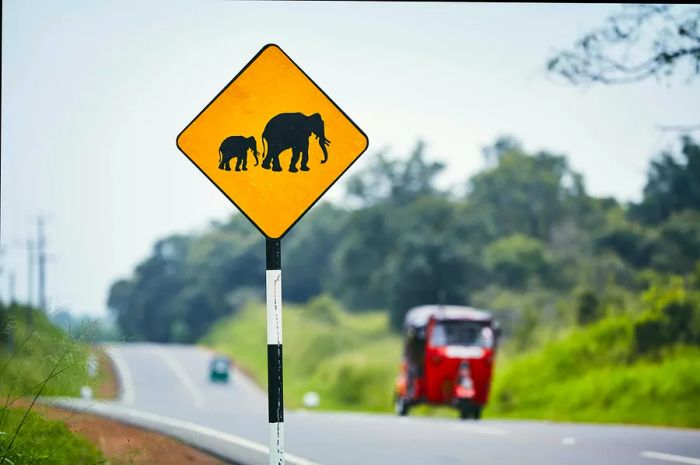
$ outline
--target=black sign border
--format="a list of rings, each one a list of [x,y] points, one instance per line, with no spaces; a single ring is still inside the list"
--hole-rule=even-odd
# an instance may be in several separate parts
[[[318,86],[302,69],[280,46],[274,43],[267,43],[236,75],[195,117],[178,135],[176,139],[176,145],[179,150],[249,221],[266,237],[270,239],[281,239],[293,228],[326,193],[365,152],[369,145],[369,140],[367,136],[351,118],[337,105],[335,101]],[[252,220],[236,203],[230,196],[211,179],[203,169],[199,167],[189,155],[180,147],[179,140],[183,133],[218,99],[220,95],[228,89],[238,78],[264,51],[271,47],[275,47],[310,81],[361,134],[365,139],[365,146],[361,152],[355,158],[299,216],[282,234],[277,237],[273,237],[266,234],[257,223]]]

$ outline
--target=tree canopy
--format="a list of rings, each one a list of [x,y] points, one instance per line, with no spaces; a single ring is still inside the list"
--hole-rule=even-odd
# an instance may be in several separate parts
[[[641,202],[624,206],[613,199],[592,197],[586,191],[583,177],[569,166],[566,156],[545,151],[527,153],[513,137],[501,137],[484,150],[485,168],[466,181],[466,194],[459,196],[438,187],[437,180],[444,166],[427,155],[426,146],[419,142],[407,157],[390,158],[385,152],[347,181],[347,198],[354,208],[342,208],[330,203],[319,203],[283,240],[284,298],[299,303],[325,293],[332,296],[353,312],[380,310],[389,312],[392,326],[399,329],[407,309],[420,304],[467,304],[495,310],[505,323],[505,330],[525,343],[536,323],[548,320],[551,324],[587,324],[606,313],[608,306],[639,290],[648,273],[691,274],[700,262],[700,148],[690,137],[682,137],[678,151],[666,150],[652,161]],[[138,265],[131,276],[112,284],[108,304],[125,336],[141,340],[164,341],[194,341],[203,335],[214,321],[240,309],[250,299],[264,299],[264,244],[261,235],[238,213],[195,234],[170,236],[157,241],[150,256]]]

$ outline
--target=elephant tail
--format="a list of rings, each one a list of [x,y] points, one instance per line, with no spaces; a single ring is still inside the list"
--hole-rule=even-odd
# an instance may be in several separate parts
[[[223,155],[221,149],[219,151],[219,164],[221,164],[223,157]]]

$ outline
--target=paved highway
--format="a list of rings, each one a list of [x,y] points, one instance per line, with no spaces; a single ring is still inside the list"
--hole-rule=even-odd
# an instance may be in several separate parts
[[[665,428],[559,423],[535,421],[460,421],[456,419],[415,417],[400,418],[393,415],[288,411],[285,415],[285,441],[289,464],[354,465],[448,465],[467,464],[490,465],[622,465],[626,464],[659,465],[678,463],[700,465],[700,431]],[[266,449],[268,434],[266,395],[239,372],[234,373],[233,383],[228,385],[212,385],[207,378],[211,353],[203,348],[181,345],[123,344],[110,349],[123,388],[118,402],[92,402],[68,401],[76,408],[83,408],[135,424],[163,431],[242,465],[267,464]]]

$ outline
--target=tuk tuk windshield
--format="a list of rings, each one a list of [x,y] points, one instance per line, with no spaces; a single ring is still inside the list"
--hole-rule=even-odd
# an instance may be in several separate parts
[[[454,321],[445,320],[436,322],[433,328],[430,338],[430,345],[435,347],[459,345],[462,346],[471,346],[488,347],[491,345],[490,334],[490,329],[482,324],[471,321],[456,320]]]

